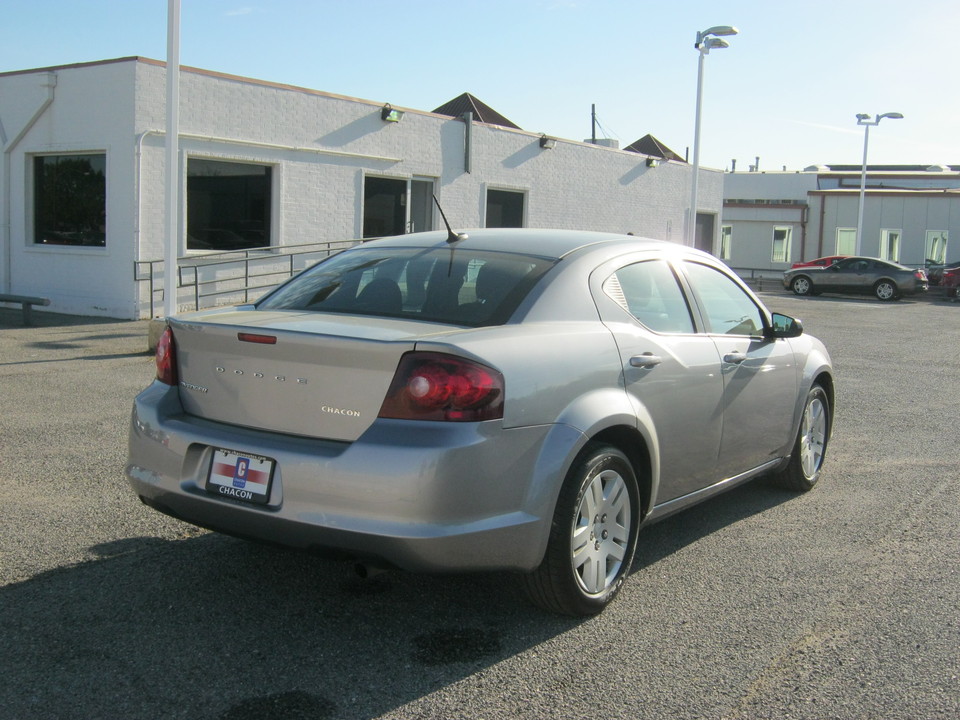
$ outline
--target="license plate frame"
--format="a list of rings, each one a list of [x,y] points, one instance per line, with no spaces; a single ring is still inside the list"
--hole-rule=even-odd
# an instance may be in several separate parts
[[[208,469],[205,487],[207,491],[220,497],[232,499],[251,504],[266,505],[269,501],[277,461],[267,457],[238,450],[216,447],[213,451]]]

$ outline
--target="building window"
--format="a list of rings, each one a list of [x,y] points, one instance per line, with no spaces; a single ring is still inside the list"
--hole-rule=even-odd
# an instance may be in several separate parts
[[[946,254],[948,235],[947,231],[926,231],[925,257],[927,264],[944,264],[946,261]]]
[[[34,157],[34,244],[104,247],[106,243],[106,186],[105,182],[106,154],[81,155],[38,156]]]
[[[836,233],[836,255],[852,255],[856,254],[856,246],[857,232],[856,228],[837,228]]]
[[[372,238],[400,235],[406,233],[429,231],[433,229],[433,208],[434,180],[430,178],[414,178],[409,180],[374,176],[367,176],[364,180],[364,196],[362,238]]]
[[[720,259],[725,260],[729,260],[731,256],[732,226],[725,225],[721,227],[720,246]]]
[[[881,239],[880,258],[895,262],[900,262],[900,248],[901,230],[891,230],[885,229],[881,231]]]
[[[523,227],[524,205],[524,193],[513,191],[488,189],[487,193],[486,210],[486,227]]]
[[[270,166],[188,157],[187,170],[187,250],[226,251],[270,246],[272,170]]]
[[[400,235],[405,232],[407,196],[407,180],[399,179],[367,176],[364,181],[364,201],[362,238],[373,238]]]
[[[774,227],[773,233],[772,254],[772,261],[783,263],[789,262],[791,255],[791,249],[792,227]]]

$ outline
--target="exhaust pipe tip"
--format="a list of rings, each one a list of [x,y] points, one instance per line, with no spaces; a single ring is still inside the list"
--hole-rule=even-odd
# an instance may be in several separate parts
[[[360,563],[356,563],[354,567],[357,574],[361,579],[370,579],[387,572],[387,568],[380,566],[362,562]]]

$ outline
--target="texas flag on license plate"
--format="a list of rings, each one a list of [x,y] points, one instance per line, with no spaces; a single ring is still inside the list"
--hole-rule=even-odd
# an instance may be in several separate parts
[[[208,484],[208,489],[223,495],[254,502],[267,502],[274,461],[261,456],[220,449],[216,449],[212,460]]]

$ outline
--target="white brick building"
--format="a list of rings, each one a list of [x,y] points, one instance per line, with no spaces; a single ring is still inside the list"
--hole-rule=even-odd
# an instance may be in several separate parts
[[[430,203],[434,192],[457,229],[499,224],[625,232],[683,242],[692,168],[681,161],[648,162],[643,154],[559,139],[552,148],[542,148],[539,134],[409,109],[398,123],[380,119],[384,104],[182,67],[180,87],[180,169],[179,255],[184,266],[215,249],[278,248],[439,227],[442,223]],[[135,263],[163,259],[166,66],[141,57],[124,59],[0,74],[0,140],[3,146],[0,217],[0,292],[47,296],[54,311],[125,318],[147,317],[151,311],[149,287],[135,280]],[[705,169],[700,176],[698,225],[708,229],[698,243],[712,250],[719,235],[723,174]],[[177,298],[186,304],[189,290]]]

